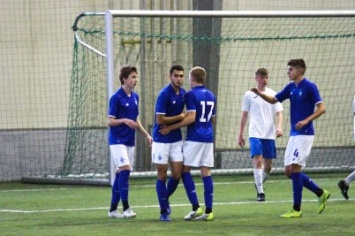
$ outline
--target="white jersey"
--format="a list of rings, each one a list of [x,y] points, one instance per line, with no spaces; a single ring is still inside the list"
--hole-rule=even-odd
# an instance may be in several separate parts
[[[276,139],[275,130],[275,120],[276,112],[282,111],[283,107],[280,102],[274,103],[276,104],[271,104],[263,100],[261,97],[250,91],[247,91],[244,96],[242,107],[243,112],[245,111],[249,113],[249,137],[259,138],[264,139]],[[271,89],[267,88],[264,92],[268,95],[275,96],[276,92]]]

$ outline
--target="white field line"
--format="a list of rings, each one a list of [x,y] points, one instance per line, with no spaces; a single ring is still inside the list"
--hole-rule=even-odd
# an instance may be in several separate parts
[[[92,187],[72,187],[70,188],[53,188],[33,189],[25,189],[5,190],[0,190],[0,193],[13,192],[28,192],[47,191],[67,190],[77,189],[90,188],[94,188]],[[225,185],[244,184],[252,184],[255,182],[249,181],[239,182],[235,181],[237,182],[232,182],[214,183],[214,185]],[[130,188],[150,188],[155,187],[155,184],[151,184],[147,185],[130,185]],[[270,183],[275,182],[273,183],[279,182],[283,182],[288,180],[281,180],[279,181],[268,181],[268,183]],[[204,184],[203,183],[195,183],[196,186],[200,186]],[[179,183],[179,187],[183,187],[183,185]]]
[[[66,188],[53,188],[33,189],[25,189],[5,190],[0,190],[0,193],[11,192],[29,192],[44,191],[48,191],[67,190],[77,189],[90,188],[95,188],[93,187],[86,187],[88,186],[83,187],[77,186],[72,186],[74,187]],[[215,182],[214,185],[226,185],[245,184],[254,184],[254,181],[237,181],[235,182]],[[155,187],[155,184],[151,184],[147,185],[130,185],[130,188],[148,188]],[[274,180],[268,180],[267,183],[271,183],[288,182],[292,183],[290,179],[286,179],[284,180],[278,180],[272,181]],[[330,179],[324,178],[320,179],[317,179],[317,182],[322,181],[328,180]],[[202,182],[200,183],[195,183],[196,186],[200,186],[204,184]],[[178,187],[182,187],[184,186],[180,183]]]
[[[0,212],[11,213],[35,213],[56,212],[79,211],[88,211],[103,210],[107,210],[108,208],[107,206],[105,207],[81,208],[57,209],[35,210],[24,210],[4,209],[0,209]],[[214,202],[213,205],[234,205],[257,204],[271,204],[288,203],[292,203],[292,200],[285,200],[283,201],[272,201],[258,202],[254,201],[218,202]],[[28,189],[6,190],[1,190],[0,193],[13,192],[50,191],[56,191],[60,190],[61,191],[65,190],[80,189],[80,187],[75,188],[55,188],[33,189]],[[253,184],[253,181],[246,181],[242,182],[232,182],[214,183],[214,185],[223,185],[246,184]],[[134,208],[158,208],[160,205],[144,205],[142,206],[134,206]],[[129,187],[149,188],[155,187],[155,185],[133,185]],[[191,204],[171,204],[171,206],[176,207],[182,207],[191,206]],[[344,198],[338,198],[336,199],[332,198],[327,201],[345,201]],[[317,199],[311,200],[303,199],[302,202],[317,202]],[[268,181],[269,183],[274,182],[285,182],[291,180],[285,179],[287,180]],[[201,185],[204,183],[196,183],[196,185]],[[205,205],[201,201],[200,205]],[[324,180],[322,179],[317,179],[317,181]],[[349,199],[348,201],[353,201],[353,199]],[[180,187],[184,187],[181,184]]]
[[[108,209],[107,205],[106,207],[81,208],[57,209],[35,210],[22,210],[4,209],[0,209],[0,212],[9,213],[36,213],[57,212],[79,211],[87,211],[106,210]],[[229,202],[214,202],[213,205],[236,205],[257,204],[274,204],[287,203],[291,203],[294,201],[290,200],[284,200],[282,201],[267,201],[263,202],[249,201],[243,201],[237,202],[239,201]],[[132,207],[136,209],[139,208],[159,208],[159,205],[144,205],[142,206],[134,206]],[[191,206],[191,204],[171,204],[172,207],[182,207]],[[339,198],[335,199],[328,199],[328,203],[330,201],[334,202],[339,201],[346,201],[342,198]],[[302,202],[316,202],[319,200],[302,200]],[[204,205],[203,201],[200,205]],[[353,201],[352,199],[351,199],[347,201]]]
[[[0,190],[0,193],[15,192],[31,192],[48,191],[52,191],[65,190],[74,189],[72,188],[45,188],[41,189],[20,189],[4,190]]]

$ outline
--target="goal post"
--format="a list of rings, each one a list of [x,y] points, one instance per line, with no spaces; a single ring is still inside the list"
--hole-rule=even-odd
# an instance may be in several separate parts
[[[215,136],[215,163],[214,174],[252,174],[252,164],[249,156],[248,143],[244,149],[237,146],[237,139],[241,115],[241,104],[245,91],[255,86],[254,71],[260,67],[266,67],[270,72],[270,87],[279,92],[288,82],[286,67],[288,60],[295,58],[304,58],[308,67],[304,76],[317,83],[328,112],[315,121],[316,134],[311,156],[305,171],[322,171],[329,172],[354,170],[355,166],[353,135],[353,118],[352,103],[354,95],[355,80],[351,78],[355,73],[355,11],[141,11],[109,10],[105,12],[91,13],[82,13],[76,20],[73,27],[75,35],[66,149],[62,167],[53,175],[60,178],[93,179],[101,178],[110,182],[110,173],[114,168],[110,167],[109,150],[107,140],[107,106],[110,96],[119,88],[118,71],[121,66],[127,64],[137,66],[139,79],[136,90],[140,97],[140,119],[144,127],[150,132],[154,122],[154,110],[155,100],[160,89],[168,83],[168,70],[172,64],[181,64],[185,69],[185,80],[184,87],[188,90],[187,74],[190,68],[197,65],[205,67],[207,74],[207,87],[217,95],[217,122]],[[151,164],[150,149],[138,132],[136,138],[136,164],[131,176],[155,176],[155,167]],[[274,164],[274,172],[283,172],[283,157],[289,134],[289,104],[286,100],[284,107],[283,137],[277,139],[277,158]],[[247,128],[243,136],[248,137]]]

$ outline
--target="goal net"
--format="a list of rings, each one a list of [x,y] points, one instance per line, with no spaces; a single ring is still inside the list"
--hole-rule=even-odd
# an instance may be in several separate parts
[[[185,87],[188,91],[188,70],[197,65],[206,68],[208,78],[206,86],[217,95],[217,122],[215,138],[215,164],[214,173],[251,173],[252,167],[247,143],[243,149],[237,146],[237,141],[241,116],[241,104],[245,92],[256,85],[254,73],[257,68],[264,67],[270,71],[270,87],[278,92],[289,82],[286,72],[287,63],[289,59],[303,58],[307,65],[306,77],[317,84],[328,111],[315,121],[316,134],[311,154],[305,171],[336,171],[353,169],[355,165],[354,153],[352,100],[354,96],[355,80],[355,12],[227,12],[215,11],[211,12],[183,11],[160,12],[156,11],[108,11],[104,13],[83,13],[76,20],[73,27],[75,33],[70,98],[70,107],[65,157],[57,176],[108,179],[110,166],[107,138],[107,102],[111,94],[120,87],[118,76],[119,68],[127,64],[138,66],[139,76],[136,92],[140,95],[140,119],[144,127],[150,132],[154,122],[154,108],[156,97],[160,89],[168,84],[168,70],[172,64],[181,64],[185,69]],[[136,136],[136,162],[132,176],[155,175],[155,169],[151,162],[150,149],[138,132]],[[277,158],[274,163],[275,171],[281,171],[283,167],[283,157],[289,134],[289,102],[285,101],[284,108],[283,137],[277,139]],[[243,137],[248,138],[247,128]]]

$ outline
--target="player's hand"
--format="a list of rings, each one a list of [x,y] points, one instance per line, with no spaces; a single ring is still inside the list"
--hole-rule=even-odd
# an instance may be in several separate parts
[[[185,111],[180,114],[181,116],[181,120],[182,120],[187,116],[187,112]]]
[[[125,124],[131,128],[132,129],[136,129],[138,126],[138,124],[134,121],[130,119],[124,119],[124,124]]]
[[[238,141],[238,145],[243,148],[245,144],[245,140],[244,140],[243,136],[239,136]]]
[[[295,128],[296,130],[300,130],[301,129],[307,124],[308,124],[308,120],[301,120],[303,121],[298,121],[300,122],[296,123]]]
[[[282,129],[276,129],[276,136],[277,138],[282,136],[283,134],[283,133]]]
[[[168,135],[166,134],[170,133],[171,130],[170,130],[169,126],[163,125],[159,127],[161,128],[160,129],[159,132],[163,135]]]
[[[151,136],[149,134],[148,136],[147,134],[146,139],[149,145],[150,148],[152,145],[153,140]]]
[[[255,94],[260,95],[261,93],[259,89],[255,87],[256,88],[252,88],[249,90],[255,93]]]

